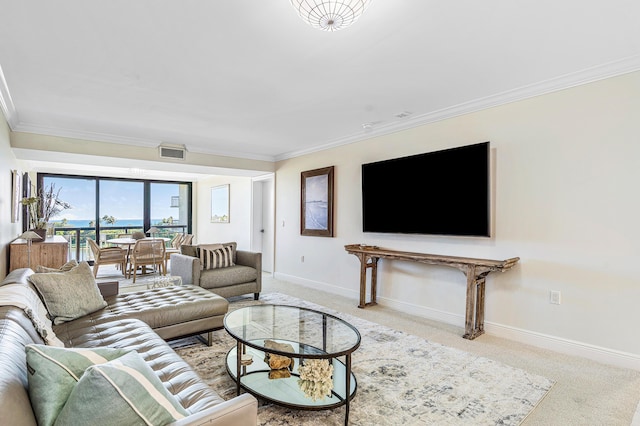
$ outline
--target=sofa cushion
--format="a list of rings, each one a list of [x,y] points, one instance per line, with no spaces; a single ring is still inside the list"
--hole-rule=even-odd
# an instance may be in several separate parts
[[[130,351],[126,349],[100,348],[90,349],[69,349],[34,344],[25,346],[26,354],[30,400],[39,425],[53,425],[72,391],[88,367],[97,364],[104,363],[120,357]]]
[[[220,327],[222,318],[227,313],[229,304],[227,300],[205,289],[190,285],[150,289],[136,292],[124,293],[108,298],[108,306],[77,320],[54,326],[54,330],[57,336],[69,346],[69,333],[73,334],[75,330],[116,319],[133,318],[140,319],[156,330],[171,327],[181,328],[185,333],[190,330],[188,324],[195,321],[200,323],[200,330],[206,330],[204,323],[209,324],[211,328]]]
[[[90,424],[95,426],[102,425],[164,425],[190,415],[165,388],[159,379],[135,350],[109,362],[88,367],[71,393],[64,407],[56,420],[56,425]],[[108,409],[105,409],[105,401],[108,401]]]
[[[257,280],[258,271],[252,267],[236,264],[236,265],[220,269],[214,269],[203,271],[200,277],[200,285],[201,287],[209,290],[221,287],[225,287],[238,284],[248,283]]]
[[[234,265],[233,259],[233,255],[231,246],[216,245],[211,249],[206,246],[199,246],[200,251],[201,269],[213,269],[230,267]]]
[[[196,413],[219,404],[224,400],[196,374],[186,362],[172,350],[163,339],[143,322],[136,319],[119,319],[101,323],[79,320],[64,324],[60,327],[65,327],[63,340],[70,346],[77,347],[100,347],[104,346],[134,350],[142,357],[168,389],[178,400],[181,405],[191,413]],[[77,322],[76,327],[69,326]]]
[[[32,343],[43,343],[43,341],[35,330],[31,321],[27,318],[22,310],[11,306],[0,306],[0,424],[15,426],[33,426],[37,425],[28,393],[28,375],[26,361],[25,346]]]
[[[83,261],[76,267],[67,272],[40,273],[31,275],[28,279],[37,289],[52,319],[54,324],[60,324],[80,317],[104,308],[107,304],[102,297],[91,269],[87,262]]]

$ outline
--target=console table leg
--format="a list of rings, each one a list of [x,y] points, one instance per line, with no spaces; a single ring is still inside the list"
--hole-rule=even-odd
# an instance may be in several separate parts
[[[377,304],[377,268],[378,258],[371,258],[371,300],[370,305],[374,305]]]
[[[476,308],[475,337],[484,333],[484,318],[485,296],[485,284],[486,280],[485,277],[482,277],[477,280],[477,293]]]
[[[361,264],[360,273],[360,302],[358,306],[360,308],[364,308],[366,305],[366,278],[367,262],[365,258],[360,254],[359,259]]]
[[[470,265],[465,273],[467,278],[466,300],[465,317],[465,333],[463,337],[471,340],[475,338],[474,333],[475,324],[476,292],[475,267]]]
[[[363,309],[367,306],[377,304],[376,300],[377,294],[377,264],[378,258],[361,255],[357,255],[361,263],[360,274],[360,301],[358,307]],[[366,300],[366,287],[367,269],[371,267],[371,302],[367,303]]]
[[[472,340],[480,335],[484,334],[484,320],[485,292],[486,276],[489,272],[483,272],[477,273],[475,266],[469,266],[465,273],[467,277],[466,315],[465,318],[465,333],[463,337],[467,339]]]

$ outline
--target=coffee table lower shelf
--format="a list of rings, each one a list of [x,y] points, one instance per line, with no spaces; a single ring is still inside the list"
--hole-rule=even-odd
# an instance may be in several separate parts
[[[344,363],[336,358],[329,359],[333,366],[333,381],[334,385],[331,396],[315,400],[305,395],[298,384],[299,377],[298,368],[301,358],[295,358],[295,366],[289,378],[269,379],[270,368],[264,361],[264,352],[248,346],[244,346],[245,352],[253,357],[253,363],[247,366],[241,366],[240,387],[256,397],[275,404],[290,408],[306,410],[317,410],[332,409],[347,404],[346,379],[347,369]],[[226,370],[233,380],[237,382],[237,347],[233,347],[228,353],[226,359]],[[356,395],[357,384],[355,375],[350,371],[350,384],[349,401]]]

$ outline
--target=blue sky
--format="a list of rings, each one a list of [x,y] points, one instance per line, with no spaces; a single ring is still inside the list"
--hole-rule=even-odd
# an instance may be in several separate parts
[[[128,182],[116,180],[102,180],[100,188],[100,202],[101,208],[100,217],[105,215],[114,216],[118,221],[126,219],[142,219],[143,213],[143,182]],[[60,199],[72,205],[72,208],[64,211],[55,219],[59,220],[65,218],[69,220],[93,220],[95,216],[95,181],[75,178],[57,178],[47,177],[46,182],[54,182],[56,191],[60,188]],[[151,184],[151,213],[152,219],[160,219],[172,216],[175,221],[179,219],[179,209],[170,207],[171,203],[171,197],[179,195],[179,184]]]

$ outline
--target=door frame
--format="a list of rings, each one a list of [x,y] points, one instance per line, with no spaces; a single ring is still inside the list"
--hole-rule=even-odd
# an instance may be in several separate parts
[[[275,173],[271,173],[264,175],[252,178],[252,203],[251,226],[251,251],[259,251],[263,253],[262,260],[262,269],[273,276],[275,267]],[[268,211],[271,216],[271,220],[263,220],[263,211]],[[269,188],[269,196],[265,198],[262,189],[267,184]],[[258,221],[262,221],[262,228],[266,231],[261,234],[261,230],[257,229]],[[262,237],[267,234],[267,241]],[[255,247],[260,243],[262,247]]]

